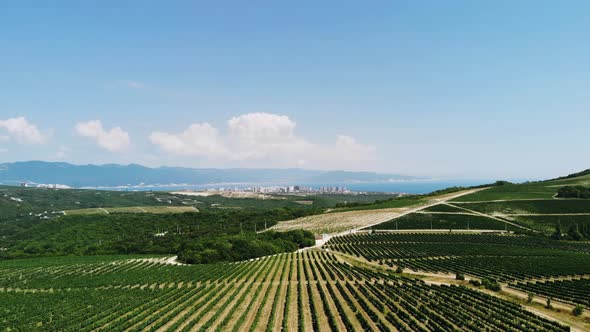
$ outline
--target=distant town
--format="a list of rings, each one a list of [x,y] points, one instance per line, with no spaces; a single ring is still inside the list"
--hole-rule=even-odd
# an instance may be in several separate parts
[[[276,194],[285,193],[323,193],[344,194],[348,194],[353,193],[345,187],[339,186],[332,186],[334,187],[325,186],[317,188],[306,186],[300,186],[296,185],[294,186],[257,186],[242,188],[243,189],[235,188],[231,189],[223,188],[216,189],[219,191],[231,191],[242,192],[265,193],[272,193]]]

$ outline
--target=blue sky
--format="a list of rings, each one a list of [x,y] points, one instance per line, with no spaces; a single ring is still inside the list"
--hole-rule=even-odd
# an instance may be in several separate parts
[[[57,160],[78,163],[138,163],[151,166],[174,165],[197,167],[299,167],[315,169],[347,169],[449,177],[536,178],[555,176],[590,167],[588,132],[590,120],[588,89],[590,81],[589,4],[584,1],[444,1],[280,1],[106,1],[94,2],[66,1],[38,2],[18,1],[0,7],[0,161]]]

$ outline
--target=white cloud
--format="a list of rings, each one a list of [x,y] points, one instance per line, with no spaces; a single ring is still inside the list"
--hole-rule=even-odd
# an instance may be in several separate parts
[[[163,150],[171,154],[189,156],[201,156],[214,157],[227,155],[227,151],[219,136],[217,129],[207,123],[197,124],[192,125],[180,134],[170,134],[163,132],[154,132],[150,134],[150,139],[152,143],[157,145]]]
[[[46,136],[41,133],[37,127],[37,126],[29,122],[26,118],[22,117],[18,117],[16,118],[11,118],[0,122],[0,128],[3,128],[5,130],[20,143],[29,144],[41,144],[45,142]],[[6,136],[2,136],[4,140],[10,139],[10,137]]]
[[[111,152],[121,152],[126,150],[130,145],[130,138],[128,133],[119,127],[116,127],[109,130],[105,130],[102,125],[101,121],[96,120],[86,122],[78,123],[75,127],[76,132],[81,136],[92,139],[101,147]]]
[[[6,142],[10,141],[10,137],[5,135],[0,135],[0,142]]]
[[[153,132],[150,136],[150,140],[162,150],[172,155],[183,156],[196,156],[210,159],[226,161],[233,166],[262,167],[289,167],[328,168],[356,168],[363,169],[368,167],[367,163],[375,161],[376,149],[372,147],[358,143],[352,136],[338,136],[333,145],[323,145],[310,142],[295,134],[296,122],[287,116],[268,113],[251,113],[231,118],[227,123],[227,132],[222,134],[214,127],[207,123],[194,124],[184,131],[177,134],[162,132]]]
[[[286,116],[267,113],[250,113],[238,117],[234,117],[228,121],[229,135],[228,143],[232,152],[231,158],[237,160],[258,160],[270,158],[287,158],[291,159],[291,155],[300,155],[312,149],[312,145],[303,139],[296,136],[294,132],[296,123]]]

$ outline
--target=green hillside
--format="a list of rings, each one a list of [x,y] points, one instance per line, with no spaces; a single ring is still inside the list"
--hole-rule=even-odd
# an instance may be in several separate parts
[[[557,194],[558,189],[565,186],[574,186],[579,185],[588,187],[590,184],[590,175],[587,170],[565,177],[546,181],[530,182],[519,184],[508,184],[501,186],[496,186],[486,190],[473,194],[454,199],[453,201],[470,202],[479,201],[502,200],[527,199],[550,199]]]
[[[492,187],[479,192],[453,199],[448,203],[452,206],[460,208],[465,212],[478,213],[491,216],[514,223],[533,231],[551,235],[555,238],[574,240],[590,239],[590,199],[563,197],[572,192],[570,188],[577,189],[577,197],[586,197],[581,194],[590,187],[590,170],[589,170],[550,180]]]

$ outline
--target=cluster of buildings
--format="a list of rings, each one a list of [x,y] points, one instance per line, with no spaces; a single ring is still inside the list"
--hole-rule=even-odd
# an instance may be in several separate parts
[[[339,187],[326,187],[314,188],[307,186],[303,186],[296,185],[292,186],[256,186],[244,188],[225,188],[209,189],[206,191],[233,192],[239,192],[267,194],[301,194],[299,193],[308,194],[313,193],[348,194],[352,192],[345,187],[337,186]]]

